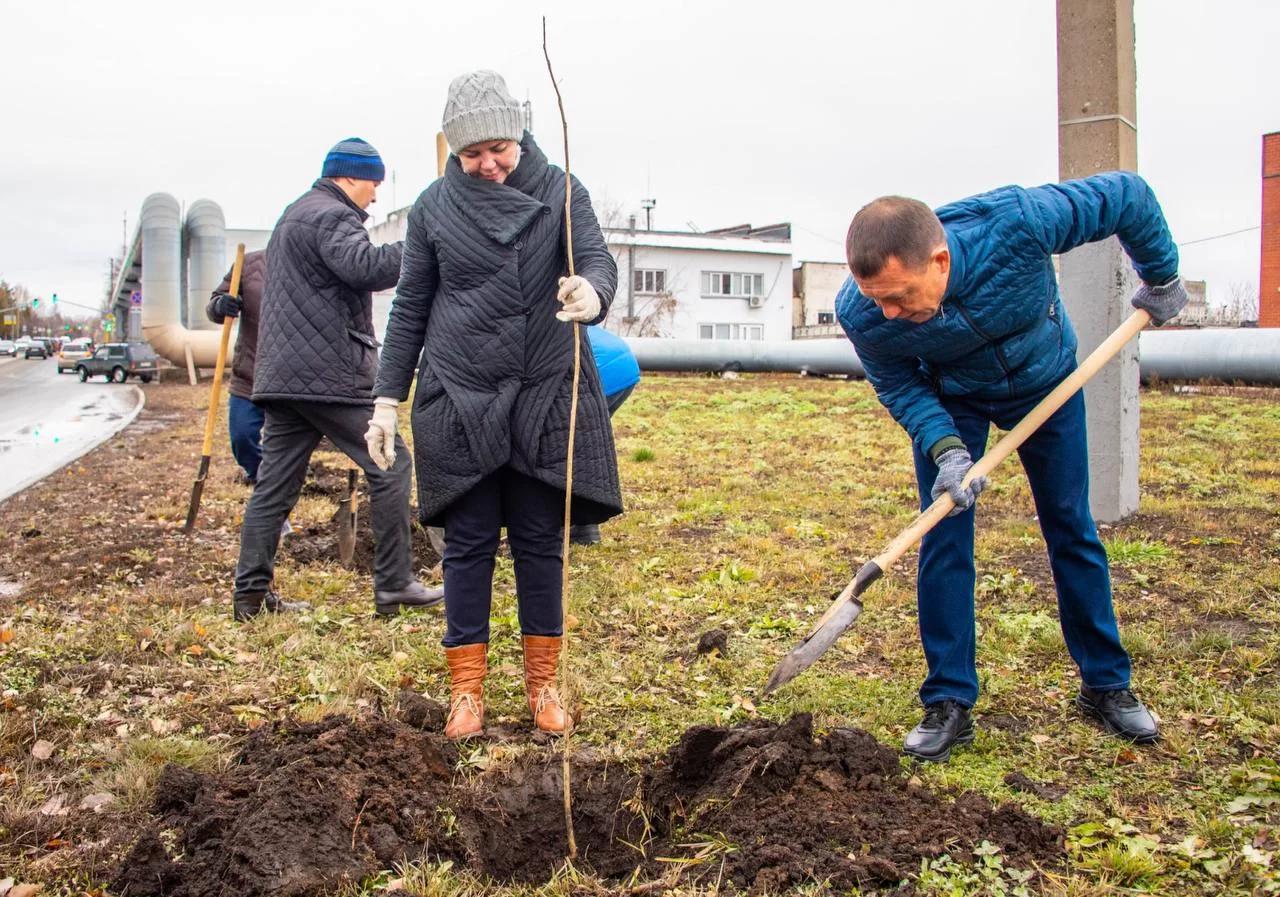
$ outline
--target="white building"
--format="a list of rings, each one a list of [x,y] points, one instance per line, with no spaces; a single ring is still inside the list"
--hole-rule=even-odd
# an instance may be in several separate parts
[[[698,339],[754,340],[787,340],[791,338],[792,292],[790,224],[756,228],[747,225],[705,232],[664,231],[623,228],[604,228],[606,240],[618,266],[620,282],[605,326],[622,335]],[[370,231],[373,242],[380,244],[404,239],[409,207],[391,213]],[[374,323],[380,339],[385,329],[394,290],[374,296]]]

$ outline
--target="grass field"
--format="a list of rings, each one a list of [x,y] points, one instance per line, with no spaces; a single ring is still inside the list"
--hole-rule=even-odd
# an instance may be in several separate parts
[[[217,457],[194,540],[178,535],[198,457],[205,391],[157,383],[137,424],[69,468],[0,507],[0,580],[21,587],[0,600],[0,879],[44,884],[43,894],[99,894],[145,817],[164,761],[206,770],[223,768],[250,731],[268,721],[369,713],[406,687],[440,700],[448,696],[437,611],[376,620],[368,573],[285,556],[276,575],[285,597],[313,602],[309,613],[239,626],[230,621],[230,584],[246,488],[233,482],[230,456]],[[978,505],[979,704],[977,741],[946,764],[911,770],[935,793],[973,790],[1066,829],[1064,862],[1037,878],[1036,890],[1062,895],[1266,893],[1280,891],[1280,630],[1280,407],[1274,394],[1190,395],[1148,390],[1142,394],[1141,505],[1137,516],[1101,531],[1111,560],[1121,632],[1135,662],[1135,690],[1161,717],[1165,742],[1137,750],[1106,735],[1072,708],[1079,681],[1058,630],[1053,587],[1024,476],[1015,459],[998,468]],[[857,726],[895,749],[920,716],[915,694],[925,668],[915,628],[914,554],[868,592],[862,618],[816,666],[766,700],[760,691],[771,670],[857,570],[913,518],[916,504],[909,444],[864,382],[756,376],[735,379],[647,376],[614,420],[627,514],[603,526],[603,544],[573,551],[570,695],[583,717],[574,743],[622,762],[661,752],[691,726],[813,712],[816,727]],[[492,721],[525,721],[512,565],[504,552],[498,566],[487,700]],[[939,894],[1027,893],[1021,874],[990,855],[968,864],[939,859],[912,875],[903,888]],[[386,872],[347,892],[376,893],[394,879],[420,894],[534,893],[534,888],[495,888],[464,869],[425,865]],[[327,527],[335,507],[330,494],[305,493],[292,519],[299,529]],[[463,759],[479,770],[524,749],[518,741],[476,746]],[[547,894],[598,893],[606,887],[569,871],[537,890]],[[699,635],[717,626],[728,634],[724,655],[695,652]],[[1045,787],[1015,790],[1008,782],[1015,772]],[[705,882],[684,892],[713,893]]]

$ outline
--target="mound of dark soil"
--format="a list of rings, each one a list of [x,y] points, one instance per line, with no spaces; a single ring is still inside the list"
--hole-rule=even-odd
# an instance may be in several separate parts
[[[470,778],[458,775],[458,748],[439,735],[396,720],[334,718],[315,724],[284,723],[255,730],[229,772],[211,777],[175,767],[166,768],[156,799],[153,828],[138,840],[114,882],[115,891],[130,895],[312,895],[358,881],[403,860],[447,859],[499,881],[543,882],[563,864],[568,845],[563,815],[561,753],[539,750]],[[896,753],[860,730],[839,729],[815,740],[808,715],[799,715],[782,725],[758,721],[742,728],[694,727],[665,756],[640,765],[640,774],[581,751],[572,761],[573,818],[579,865],[615,882],[639,870],[641,880],[682,882],[720,877],[743,890],[776,892],[794,883],[828,880],[833,887],[892,888],[918,870],[921,859],[949,853],[960,862],[984,839],[999,846],[1010,868],[1054,867],[1062,855],[1062,833],[1011,806],[995,808],[974,793],[952,800],[936,796],[903,775]],[[419,702],[402,702],[403,719],[437,724],[438,708],[423,708]]]

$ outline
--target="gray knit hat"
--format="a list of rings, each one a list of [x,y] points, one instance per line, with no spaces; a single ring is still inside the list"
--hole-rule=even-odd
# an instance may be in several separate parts
[[[520,104],[509,93],[502,75],[489,70],[477,70],[455,78],[449,88],[443,116],[442,129],[453,153],[473,144],[488,140],[521,140],[524,132],[524,113]]]

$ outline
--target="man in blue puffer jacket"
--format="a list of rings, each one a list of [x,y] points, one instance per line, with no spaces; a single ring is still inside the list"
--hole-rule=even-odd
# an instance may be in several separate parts
[[[1143,283],[1131,303],[1150,312],[1157,326],[1177,315],[1187,300],[1178,273],[1178,254],[1154,194],[1144,180],[1131,172],[1113,172],[1033,189],[1005,187],[932,210],[919,201],[893,196],[879,198],[858,212],[850,227],[846,245],[851,275],[835,301],[838,317],[881,401],[911,437],[922,510],[947,491],[958,507],[923,539],[919,555],[917,599],[920,631],[929,671],[920,693],[925,719],[906,737],[904,752],[921,760],[946,761],[953,746],[973,741],[971,709],[978,696],[975,650],[974,503],[987,478],[962,486],[963,475],[984,452],[991,422],[1007,431],[1075,368],[1077,340],[1059,297],[1051,256],[1111,236],[1118,237]],[[1112,732],[1140,744],[1160,739],[1155,719],[1130,690],[1130,660],[1119,639],[1106,555],[1089,508],[1087,443],[1083,394],[1079,391],[1019,448],[1049,553],[1064,638],[1083,678],[1077,706]]]

